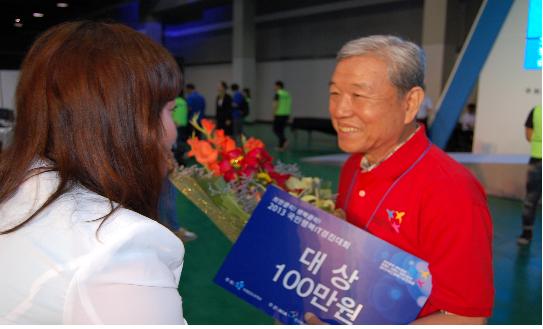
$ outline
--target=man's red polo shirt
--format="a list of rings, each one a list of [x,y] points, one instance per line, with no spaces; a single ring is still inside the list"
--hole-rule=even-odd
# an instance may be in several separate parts
[[[370,172],[362,173],[360,169],[361,154],[352,155],[343,166],[341,173],[337,206],[345,210],[349,222],[428,262],[432,278],[432,293],[418,317],[425,316],[440,310],[464,316],[490,317],[494,296],[491,243],[492,239],[492,224],[484,191],[470,172],[435,146],[430,144],[423,129],[419,129],[411,139],[386,160]],[[382,199],[382,203],[378,208],[373,219],[366,229],[367,222]],[[403,176],[383,199],[384,194],[403,173]],[[427,151],[417,164],[409,169],[425,151]]]

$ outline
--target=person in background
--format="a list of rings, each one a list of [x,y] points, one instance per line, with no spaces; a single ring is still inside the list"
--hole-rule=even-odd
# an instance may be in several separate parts
[[[459,122],[461,126],[462,131],[469,131],[473,132],[475,124],[475,115],[476,105],[473,103],[469,103],[466,110],[461,116]]]
[[[201,120],[205,117],[205,113],[206,105],[205,99],[196,89],[195,85],[189,82],[186,86],[187,97],[186,99],[188,107],[188,118],[189,122],[196,114],[198,117],[198,121],[197,119],[198,124],[201,124]],[[189,124],[189,136],[195,132],[198,137],[200,133],[191,126]]]
[[[277,136],[278,140],[278,144],[277,151],[283,151],[287,148],[288,144],[285,134],[285,129],[292,111],[291,98],[290,94],[284,89],[284,85],[282,81],[276,81],[274,85],[275,93],[273,104],[274,119],[273,124],[273,133]]]
[[[221,81],[218,86],[218,94],[216,98],[216,113],[217,129],[223,129],[226,135],[232,136],[233,132],[232,123],[232,98],[227,92],[228,87],[225,81]]]
[[[186,141],[189,136],[188,119],[188,110],[187,103],[183,97],[182,91],[175,99],[175,106],[173,110],[172,115],[173,120],[176,125],[177,129],[177,137],[176,144],[174,148],[174,154],[176,161],[180,164],[184,164],[184,154],[186,150]]]
[[[0,155],[3,148],[8,146],[11,138],[11,132],[13,127],[15,115],[14,117],[14,111],[10,109],[4,108],[0,108]]]
[[[245,98],[239,89],[239,85],[234,82],[231,86],[232,94],[233,92],[232,99],[232,113],[233,131],[233,135],[238,143],[242,142],[241,141],[241,136],[243,132],[243,115],[242,111],[244,111],[245,105]]]
[[[462,152],[471,152],[473,143],[473,138],[475,123],[475,116],[476,106],[474,103],[470,103],[467,107],[466,111],[462,114],[459,120],[460,127],[459,138],[459,147]]]
[[[251,110],[251,93],[249,88],[244,88],[243,91],[243,95],[245,99],[246,109],[245,113],[243,116],[246,121],[248,118],[248,116]]]
[[[420,124],[424,125],[425,129],[429,128],[428,127],[428,120],[430,116],[433,112],[433,105],[431,100],[429,96],[425,93],[425,96],[420,106],[416,116],[416,121]],[[423,84],[423,88],[426,92],[426,89],[424,85]]]
[[[531,156],[530,156],[526,187],[526,195],[523,203],[522,214],[522,232],[516,241],[520,245],[529,245],[533,237],[533,229],[537,210],[541,201],[542,185],[542,167],[541,163],[542,155],[542,127],[541,104],[531,110],[525,122],[525,139],[531,143]]]
[[[167,177],[164,180],[159,201],[159,222],[168,228],[179,238],[185,243],[196,239],[197,235],[179,225],[175,202],[177,193],[177,190]],[[175,99],[175,106],[172,113],[173,120],[177,127],[177,136],[176,145],[174,148],[174,156],[178,164],[184,164],[184,154],[187,148],[186,141],[189,135],[187,103],[183,97],[182,91]]]
[[[185,243],[192,241],[198,238],[197,234],[188,230],[180,225],[176,208],[176,197],[179,192],[168,178],[165,178],[163,184],[159,201],[159,222],[166,227]]]
[[[0,261],[2,272],[0,283],[0,324],[185,324],[181,299],[178,288],[183,262],[184,248],[182,242],[158,221],[158,201],[163,180],[168,172],[172,146],[176,139],[176,128],[171,116],[175,98],[180,91],[182,77],[177,63],[167,50],[143,34],[121,24],[82,21],[62,24],[51,28],[38,37],[24,59],[16,92],[16,119],[13,143],[0,158]]]
[[[429,141],[423,125],[417,124],[415,117],[424,98],[423,88],[425,61],[423,50],[417,45],[393,36],[376,35],[353,40],[344,45],[338,53],[336,66],[329,84],[329,109],[333,125],[338,134],[338,144],[343,151],[351,154],[342,167],[336,206],[345,212],[348,222],[428,262],[432,280],[431,293],[414,324],[483,324],[491,314],[494,294],[492,262],[492,223],[484,190],[470,172]],[[310,324],[320,321],[308,313],[305,318]]]

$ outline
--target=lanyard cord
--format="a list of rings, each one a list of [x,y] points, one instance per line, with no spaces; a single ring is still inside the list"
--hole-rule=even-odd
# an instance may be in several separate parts
[[[403,172],[390,186],[381,198],[365,226],[365,230],[368,230],[369,225],[373,220],[377,212],[388,195],[402,178],[414,168],[426,155],[432,146],[431,141],[420,156],[412,163],[410,167]],[[356,170],[351,182],[344,204],[344,211],[347,212],[347,208],[350,201],[351,196],[354,184],[357,180],[360,170]]]

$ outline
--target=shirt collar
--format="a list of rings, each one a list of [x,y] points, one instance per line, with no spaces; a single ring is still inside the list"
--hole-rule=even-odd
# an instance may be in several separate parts
[[[360,167],[363,173],[364,172],[370,172],[393,155],[393,154],[405,144],[418,132],[421,126],[419,124],[416,129],[401,143],[397,145],[381,160],[375,163],[371,164],[365,155],[363,155],[361,160],[360,163]]]
[[[360,171],[364,175],[368,175],[372,176],[377,175],[381,178],[389,177],[395,177],[402,174],[420,155],[428,146],[430,142],[427,137],[424,126],[420,125],[416,130],[406,141],[399,145],[382,161],[375,166],[369,171]],[[365,154],[361,154],[361,165]]]

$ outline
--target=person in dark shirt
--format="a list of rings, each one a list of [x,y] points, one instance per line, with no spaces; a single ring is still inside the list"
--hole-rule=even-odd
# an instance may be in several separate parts
[[[187,96],[186,100],[188,108],[188,118],[189,122],[196,114],[198,117],[197,122],[201,125],[201,119],[205,117],[205,113],[206,105],[205,99],[196,89],[195,85],[191,83],[187,83],[185,90],[186,89]],[[196,130],[193,126],[189,124],[189,135],[187,136],[192,136],[193,133],[199,136],[200,132]]]
[[[186,91],[187,95],[186,99],[188,107],[188,119],[191,120],[194,115],[198,115],[198,122],[200,123],[201,119],[204,118],[205,114],[206,104],[205,99],[196,89],[195,85],[189,82],[186,86]]]
[[[218,94],[216,98],[216,114],[217,128],[224,130],[226,135],[232,136],[233,132],[232,119],[232,98],[227,92],[228,87],[225,81],[221,81],[218,86]]]
[[[245,106],[245,98],[239,89],[239,85],[235,83],[231,85],[232,94],[233,92],[232,99],[232,114],[233,130],[233,134],[237,141],[241,141],[241,136],[243,132],[243,114],[242,112]]]

